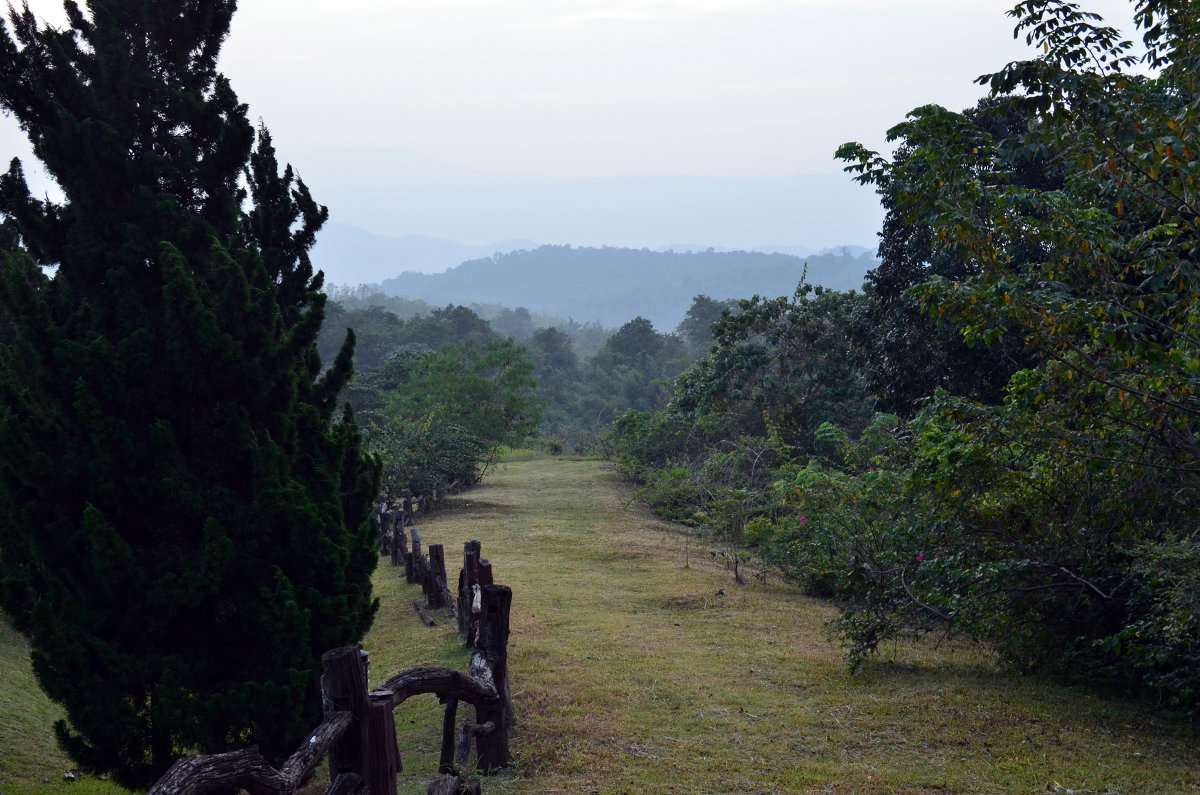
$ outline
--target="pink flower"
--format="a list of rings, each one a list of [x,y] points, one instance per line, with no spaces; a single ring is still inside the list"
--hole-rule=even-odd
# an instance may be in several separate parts
[[[923,561],[925,557],[923,553],[919,555],[918,555],[916,559],[918,562]]]
[[[800,519],[800,523],[802,527],[805,525],[807,517],[805,516],[801,516]]]

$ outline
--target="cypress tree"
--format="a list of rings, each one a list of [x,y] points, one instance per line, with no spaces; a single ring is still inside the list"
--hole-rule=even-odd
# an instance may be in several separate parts
[[[32,197],[17,159],[0,181],[0,604],[32,643],[34,669],[45,692],[64,706],[69,720],[55,727],[61,744],[84,769],[112,774],[126,786],[146,786],[184,752],[216,752],[256,742],[274,762],[286,756],[320,717],[320,653],[362,638],[376,611],[369,584],[377,558],[368,518],[378,476],[349,411],[336,418],[337,394],[350,375],[352,335],[333,366],[323,372],[315,344],[326,300],[306,254],[327,215],[288,166],[281,174],[268,132],[254,129],[216,62],[236,4],[231,0],[88,0],[85,8],[66,1],[67,27],[42,26],[26,6],[11,12],[0,37],[0,105],[17,120],[62,192],[62,200]]]

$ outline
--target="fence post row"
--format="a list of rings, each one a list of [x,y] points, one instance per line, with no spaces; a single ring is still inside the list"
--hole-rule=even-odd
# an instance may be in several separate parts
[[[439,772],[448,777],[430,786],[429,792],[479,792],[479,782],[463,780],[458,774],[469,758],[471,741],[475,740],[477,768],[486,774],[510,765],[509,735],[513,714],[507,664],[512,589],[492,582],[491,563],[480,559],[481,544],[474,540],[464,545],[464,566],[460,573],[460,601],[457,611],[446,583],[443,546],[432,544],[425,570],[435,587],[428,592],[456,615],[467,643],[474,649],[467,674],[447,668],[420,667],[399,673],[375,690],[368,691],[367,656],[358,645],[333,649],[322,655],[321,689],[325,718],[278,771],[272,768],[255,747],[216,755],[192,756],[181,759],[149,790],[150,795],[192,795],[241,788],[254,795],[289,795],[310,778],[319,759],[329,752],[331,784],[326,795],[396,795],[398,774],[402,769],[395,731],[394,708],[413,695],[435,693],[445,705]],[[475,722],[455,729],[460,700],[475,706]],[[404,537],[402,512],[399,526],[392,526],[393,542]],[[419,558],[419,534],[412,528],[415,557]]]

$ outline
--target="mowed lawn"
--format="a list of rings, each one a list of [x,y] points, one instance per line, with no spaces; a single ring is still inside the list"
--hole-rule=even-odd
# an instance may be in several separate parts
[[[514,589],[509,667],[518,719],[512,741],[517,763],[511,771],[485,780],[486,792],[770,793],[1152,793],[1200,791],[1200,736],[1147,708],[1106,700],[997,670],[986,651],[957,643],[897,644],[853,677],[824,624],[835,612],[828,604],[804,597],[772,576],[737,585],[713,546],[649,515],[602,461],[542,458],[502,463],[477,489],[452,498],[417,524],[425,543],[444,543],[450,570],[457,572],[464,540],[479,539],[498,580]],[[466,666],[448,620],[431,629],[420,625],[410,603],[420,592],[385,562],[375,576],[383,608],[365,645],[371,652],[372,682],[419,664]],[[435,776],[442,711],[435,698],[426,695],[397,710],[406,792],[419,792]]]
[[[417,524],[426,543],[443,543],[451,571],[457,573],[464,540],[479,539],[499,581],[514,590],[509,666],[518,721],[511,739],[517,762],[510,771],[484,779],[485,793],[1031,793],[1163,793],[1200,791],[1200,736],[1147,708],[1110,701],[996,670],[986,652],[953,643],[888,646],[882,658],[852,677],[823,623],[835,613],[826,603],[803,597],[773,577],[738,586],[710,545],[646,514],[602,461],[543,458],[502,463],[479,488],[452,498]],[[117,791],[94,779],[68,783],[61,776],[70,766],[53,747],[51,723],[59,714],[32,685],[26,645],[0,626],[0,794]],[[382,560],[374,578],[382,609],[364,645],[370,652],[372,683],[417,664],[466,668],[467,656],[447,619],[425,628],[411,607],[421,590],[404,584],[402,572]],[[395,712],[404,770],[399,791],[419,794],[435,778],[443,710],[435,697],[421,695]],[[306,792],[323,792],[327,780],[318,779]]]

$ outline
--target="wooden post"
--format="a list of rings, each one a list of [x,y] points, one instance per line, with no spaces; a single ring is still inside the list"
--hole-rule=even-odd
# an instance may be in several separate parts
[[[455,726],[458,703],[458,698],[447,696],[440,699],[445,705],[445,711],[443,723],[443,734],[438,773],[443,774],[453,774],[457,772],[455,764]]]
[[[466,571],[464,567],[459,573],[457,595],[458,608],[456,615],[459,630],[459,634],[465,639],[468,631],[468,625],[469,603],[463,602],[463,594],[467,590],[466,581]]]
[[[411,525],[413,518],[413,502],[411,492],[408,488],[402,491],[402,512],[403,520],[406,525]]]
[[[422,586],[423,594],[427,592],[427,585],[426,580],[429,567],[428,560],[424,554],[415,554],[413,559],[414,583]]]
[[[489,585],[494,583],[492,565],[489,559],[481,559],[479,562],[479,569],[478,584],[481,586]]]
[[[403,559],[401,552],[401,540],[403,533],[402,521],[400,517],[400,513],[398,509],[392,509],[389,511],[390,521],[390,554],[392,566],[397,566],[401,564]]]
[[[373,691],[369,696],[368,717],[368,753],[369,765],[365,776],[372,795],[397,795],[397,774],[402,768],[397,745],[392,704],[392,695],[390,691]]]
[[[343,773],[334,778],[330,788],[327,790],[326,795],[365,795],[370,792],[368,786],[356,773]]]
[[[489,722],[494,724],[492,731],[479,735],[476,740],[478,768],[486,773],[508,766],[511,760],[508,737],[512,716],[512,711],[507,672],[507,646],[512,595],[511,589],[506,586],[490,584],[482,587],[482,607],[472,668],[478,659],[490,670],[496,691],[501,697],[498,704],[476,707],[476,721],[480,726]]]
[[[420,582],[418,578],[419,566],[417,559],[420,555],[421,545],[420,532],[416,527],[410,528],[411,542],[411,551],[407,553],[405,560],[406,582],[412,584]]]
[[[467,573],[468,585],[473,585],[478,583],[478,566],[481,555],[481,542],[475,540],[464,543],[464,568]]]
[[[475,539],[464,543],[464,575],[460,581],[460,588],[459,611],[465,643],[469,645],[473,643],[473,635],[475,619],[473,608],[475,589],[479,582],[479,565],[481,550],[481,543]]]
[[[408,566],[406,562],[408,553],[408,540],[403,519],[403,514],[398,512],[395,526],[393,542],[393,557],[394,565],[403,565]]]
[[[423,554],[422,559],[423,570],[421,583],[425,602],[430,608],[436,607],[437,603],[440,599],[440,594],[436,591],[435,577],[431,563]]]
[[[325,652],[322,656],[324,674],[322,678],[323,695],[326,713],[346,710],[352,714],[355,722],[330,749],[330,768],[331,780],[335,780],[341,773],[356,773],[361,779],[366,780],[368,746],[367,739],[368,726],[366,718],[368,703],[366,670],[359,646],[347,646]]]
[[[444,555],[444,546],[440,544],[431,544],[428,548],[429,553],[430,571],[432,579],[427,596],[427,604],[432,609],[449,605],[443,605],[442,592],[446,583],[446,575]]]

